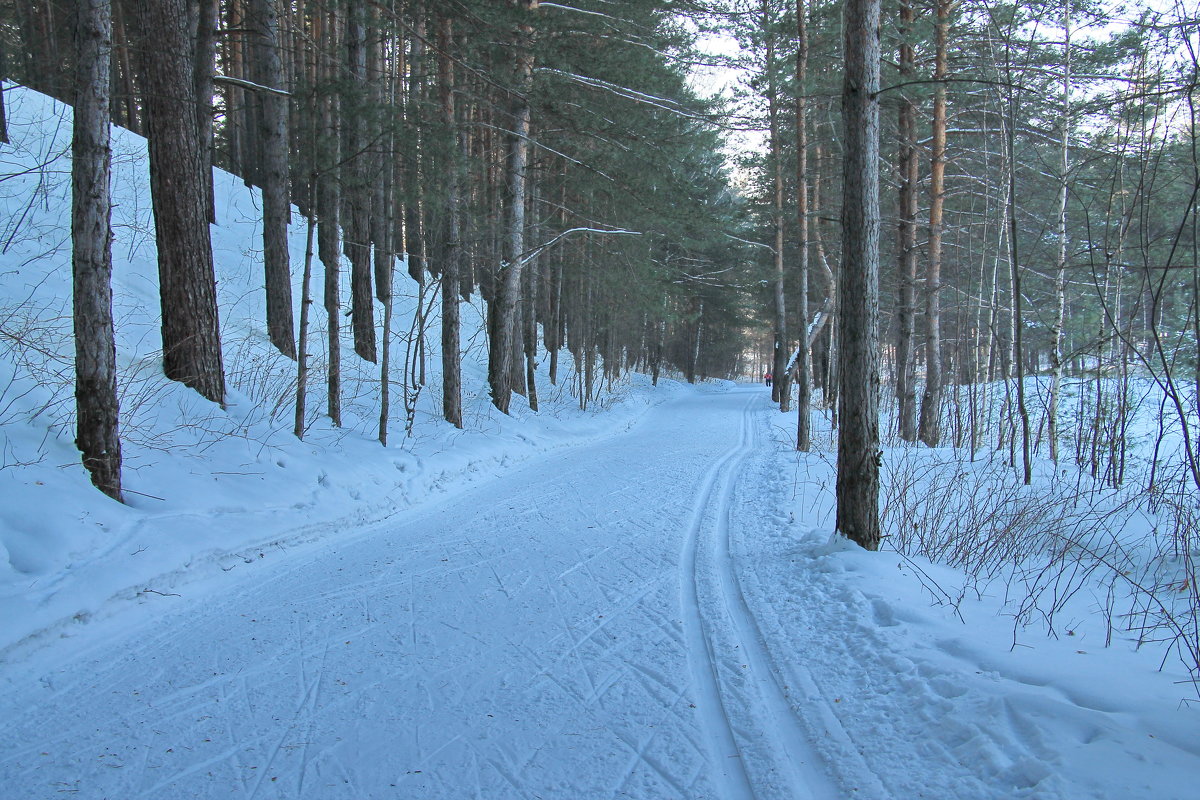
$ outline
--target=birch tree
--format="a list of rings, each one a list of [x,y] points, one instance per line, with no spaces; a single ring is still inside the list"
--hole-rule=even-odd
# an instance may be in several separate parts
[[[1057,230],[1058,248],[1055,269],[1055,311],[1051,330],[1053,342],[1050,351],[1050,363],[1052,374],[1050,393],[1047,409],[1047,435],[1051,460],[1057,463],[1059,456],[1058,412],[1063,374],[1064,325],[1066,320],[1066,274],[1068,251],[1067,215],[1068,211],[1070,157],[1071,111],[1071,31],[1070,0],[1062,0],[1063,51],[1061,92],[1062,111],[1061,122],[1062,128],[1059,152],[1058,175],[1059,186],[1057,216]]]

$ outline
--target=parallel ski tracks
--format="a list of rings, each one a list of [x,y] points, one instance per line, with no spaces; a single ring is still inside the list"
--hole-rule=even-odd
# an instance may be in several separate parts
[[[695,703],[719,796],[728,800],[760,800],[762,796],[817,800],[831,800],[841,796],[825,771],[806,730],[791,706],[733,570],[730,546],[734,508],[734,490],[743,464],[754,450],[756,438],[752,408],[759,396],[753,395],[742,409],[739,442],[712,465],[699,484],[680,559],[681,606],[689,666],[695,691]],[[770,764],[756,763],[749,770],[748,757],[761,758],[765,746]],[[734,652],[742,668],[740,676],[727,663]],[[735,682],[744,684],[744,691],[736,691]],[[761,784],[770,782],[772,792]]]

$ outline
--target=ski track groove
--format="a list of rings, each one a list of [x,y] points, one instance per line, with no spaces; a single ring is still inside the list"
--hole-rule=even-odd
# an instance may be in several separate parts
[[[621,794],[631,778],[637,773],[639,764],[643,764],[656,774],[681,797],[687,797],[687,787],[684,786],[661,765],[647,753],[651,744],[657,737],[657,733],[652,733],[638,746],[625,735],[619,731],[613,731],[614,735],[633,753],[620,780],[610,792],[611,796],[616,797]]]
[[[725,706],[714,648],[699,602],[700,571],[699,560],[702,531],[717,481],[740,453],[747,448],[745,427],[743,423],[739,443],[713,464],[703,477],[694,501],[680,557],[681,610],[688,647],[688,661],[697,695],[695,702],[719,795],[723,800],[754,800],[755,794],[742,761],[731,721]],[[730,761],[732,755],[735,766],[728,769],[722,766]]]
[[[708,708],[701,713],[711,755],[719,760],[723,750],[737,755],[737,768],[725,771],[722,798],[750,800],[759,796],[737,742],[766,742],[772,763],[756,771],[770,774],[770,767],[787,785],[786,797],[796,800],[836,800],[840,795],[811,743],[809,730],[797,717],[766,648],[757,623],[740,587],[732,557],[736,487],[748,457],[754,452],[758,437],[751,399],[742,410],[738,443],[709,470],[697,495],[681,561],[683,570],[683,607],[692,671]],[[726,659],[735,658],[743,668],[724,678],[714,639],[718,628],[731,642],[724,652]],[[744,683],[744,691],[737,693],[753,707],[733,721],[726,698],[734,680]],[[711,589],[719,609],[706,609],[701,602],[701,587]],[[747,721],[754,728],[744,729]]]
[[[746,676],[755,688],[761,705],[769,715],[770,723],[759,726],[773,742],[777,765],[790,774],[793,798],[837,798],[837,793],[830,779],[821,768],[822,761],[810,743],[809,734],[797,717],[773,667],[756,620],[740,587],[731,552],[735,488],[736,480],[730,479],[723,482],[717,500],[718,511],[712,538],[714,571],[725,616],[731,623],[740,652],[747,662]],[[756,443],[753,417],[748,412],[743,419],[743,440],[748,446],[738,457],[732,472],[737,473]],[[801,785],[807,789],[806,795],[799,795],[794,790]]]
[[[211,737],[213,751],[197,752],[195,761],[157,761],[144,727],[137,753],[127,747],[123,795],[153,800],[203,781],[249,800],[271,797],[352,797],[386,781],[379,764],[355,765],[330,722],[348,721],[396,682],[407,686],[398,709],[438,718],[449,703],[513,696],[481,710],[527,709],[526,727],[471,727],[471,713],[404,731],[404,742],[385,748],[397,796],[449,796],[445,779],[457,779],[461,796],[591,796],[702,797],[706,800],[828,800],[834,792],[816,793],[823,763],[814,757],[806,774],[788,756],[814,753],[808,739],[820,731],[797,719],[785,680],[804,665],[774,664],[734,567],[735,524],[755,524],[733,504],[757,440],[760,393],[728,397],[728,410],[740,409],[737,434],[731,423],[691,462],[661,507],[644,505],[654,515],[618,520],[592,512],[596,501],[565,521],[583,534],[544,576],[519,556],[525,539],[458,535],[415,541],[403,557],[339,561],[351,583],[338,583],[331,565],[323,582],[313,582],[307,564],[286,565],[255,588],[291,598],[288,605],[249,608],[229,642],[186,687],[159,663],[135,684],[111,669],[51,686],[49,700],[65,705],[73,697],[158,684],[164,691],[111,718],[128,729],[158,718],[173,737],[189,727]],[[476,607],[536,618],[538,631],[526,641],[493,631],[469,610]],[[567,752],[563,736],[583,736],[597,765],[576,777],[551,761]],[[606,493],[613,510],[640,511],[643,494],[624,489]],[[166,629],[141,643],[141,651],[155,653],[183,636]],[[339,670],[359,668],[368,657],[387,658],[368,670],[363,684]],[[809,677],[800,696],[806,706],[824,703]],[[55,732],[25,754],[56,740],[69,746],[73,731]],[[447,597],[462,598],[463,613],[441,613]],[[94,745],[75,749],[77,761],[95,757]],[[547,518],[541,507],[520,518]],[[579,482],[557,496],[578,495]],[[626,710],[629,718],[604,728]],[[664,486],[680,475],[663,475]]]
[[[309,746],[312,734],[316,709],[322,693],[322,687],[325,677],[325,670],[331,643],[326,630],[325,644],[320,665],[315,678],[315,683],[310,684],[309,690],[310,696],[305,709],[305,726],[304,739],[300,744],[300,763],[297,772],[297,785],[296,792],[297,796],[303,796],[304,781],[309,765]],[[300,658],[302,677],[305,659]],[[304,682],[308,683],[307,677],[303,677]],[[294,724],[288,732],[294,731]],[[273,753],[271,761],[276,757]],[[277,747],[275,753],[279,753]]]

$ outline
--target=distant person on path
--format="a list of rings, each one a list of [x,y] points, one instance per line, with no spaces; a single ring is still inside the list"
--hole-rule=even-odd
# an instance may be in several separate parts
[[[764,375],[765,386],[770,387],[772,384],[772,373],[768,370]]]

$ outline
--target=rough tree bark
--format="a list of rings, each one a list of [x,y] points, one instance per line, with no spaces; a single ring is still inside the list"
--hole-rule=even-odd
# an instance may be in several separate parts
[[[366,125],[367,102],[366,69],[367,31],[364,17],[366,13],[364,0],[350,0],[345,13],[345,46],[349,90],[344,96],[342,111],[343,156],[346,162],[343,168],[344,250],[350,262],[351,318],[355,351],[362,359],[374,363],[376,359],[376,345],[372,284],[373,272],[370,242],[370,206],[372,193],[369,186]]]
[[[899,272],[899,294],[897,312],[896,392],[898,403],[898,427],[900,439],[910,442],[917,441],[917,414],[915,336],[917,263],[918,256],[917,227],[919,164],[916,125],[916,104],[906,90],[899,96],[897,165],[899,174],[898,211],[899,216],[897,253]],[[899,72],[901,82],[912,80],[915,73],[915,53],[910,41],[914,19],[912,2],[904,0],[900,4],[899,47]]]
[[[777,87],[774,72],[775,43],[770,12],[769,0],[762,0],[762,23],[766,38],[766,58],[767,96],[769,116],[769,144],[772,167],[773,193],[772,219],[774,230],[773,256],[774,278],[774,333],[772,399],[780,404],[780,411],[788,411],[790,404],[790,386],[786,376],[789,353],[786,330],[786,305],[784,287],[785,280],[783,251],[784,241],[782,152],[779,132]]]
[[[76,9],[76,85],[72,147],[72,228],[73,303],[77,420],[75,441],[94,485],[113,499],[122,500],[119,419],[111,279],[110,115],[109,110],[111,35],[111,10],[109,0],[79,0]]]
[[[288,99],[278,94],[264,91],[257,97],[259,150],[263,157],[258,171],[263,207],[263,234],[267,324],[270,341],[282,353],[291,358],[296,358],[290,262],[287,234],[290,217],[288,156],[289,152],[288,119]],[[249,0],[245,25],[253,32],[253,58],[255,79],[259,84],[274,89],[287,90],[279,48],[279,28],[275,0]]]
[[[206,202],[205,157],[195,117],[194,42],[189,30],[189,14],[186,0],[142,0],[138,3],[145,113],[147,118],[150,184],[155,223],[160,291],[164,372],[168,378],[182,382],[214,402],[223,403],[225,390],[211,243]]]
[[[204,157],[208,166],[205,171],[207,212],[210,223],[216,224],[215,198],[212,166],[214,147],[213,118],[214,73],[216,60],[216,30],[219,11],[219,0],[199,0],[196,18],[196,55],[193,74],[196,87],[197,107],[197,120]]]
[[[322,174],[317,178],[318,254],[324,270],[323,301],[327,322],[327,412],[334,426],[340,427],[342,423],[341,406],[341,355],[340,332],[341,320],[340,281],[341,266],[340,261],[340,110],[338,94],[333,89],[338,71],[336,58],[327,54],[322,60],[323,86],[325,94],[320,105],[322,135],[318,155]],[[334,7],[328,13],[325,36],[332,51],[336,52],[341,29],[338,9]]]
[[[380,408],[378,436],[381,445],[387,447],[390,410],[391,336],[394,312],[393,292],[395,264],[392,211],[393,206],[395,162],[393,127],[389,121],[380,126],[375,137],[377,142],[375,160],[381,179],[376,182],[374,199],[372,203],[372,238],[375,243],[374,261],[376,297],[385,306],[380,349]],[[398,110],[394,86],[394,76],[390,65],[385,65],[382,43],[378,37],[373,42],[370,59],[372,94],[376,103],[381,105],[385,103]]]
[[[420,124],[422,107],[427,103],[426,94],[425,44],[426,32],[425,14],[418,14],[411,38],[409,64],[410,69],[405,106],[405,121],[411,136],[411,157],[407,160],[406,180],[411,193],[404,207],[405,227],[405,245],[409,276],[420,285],[424,285],[426,262],[425,192],[424,165],[426,161],[426,147],[424,139],[424,126]]]
[[[444,259],[441,268],[441,328],[443,391],[443,414],[445,419],[456,427],[462,428],[460,342],[459,275],[463,252],[461,237],[461,209],[459,163],[461,143],[456,117],[454,93],[454,65],[451,54],[453,40],[451,19],[445,15],[438,19],[437,37],[438,51],[438,90],[443,124],[451,141],[448,151],[450,155],[446,179],[447,189],[445,240],[441,249]]]
[[[836,491],[837,501],[836,530],[868,550],[877,550],[881,536],[878,501],[881,454],[879,447],[879,349],[878,340],[879,204],[878,165],[880,122],[879,116],[880,0],[847,0],[844,8],[845,70],[843,89],[843,119],[845,150],[842,225],[843,257],[840,273],[839,364],[839,414],[840,418]]]
[[[514,352],[520,353],[522,349],[514,346],[517,333],[517,306],[520,300],[524,264],[528,154],[531,117],[528,94],[531,87],[534,62],[533,44],[534,30],[526,17],[515,31],[513,53],[514,91],[512,97],[512,134],[509,138],[506,170],[507,180],[506,214],[502,264],[495,288],[493,312],[489,316],[489,381],[493,405],[503,413],[508,413],[513,388]],[[528,15],[538,10],[538,0],[512,0]]]
[[[797,167],[798,278],[798,310],[802,325],[799,337],[796,365],[798,418],[796,448],[804,452],[811,450],[811,349],[809,345],[809,259],[808,144],[806,82],[808,59],[807,13],[805,0],[796,0],[797,44],[796,57],[796,106],[795,111]]]

